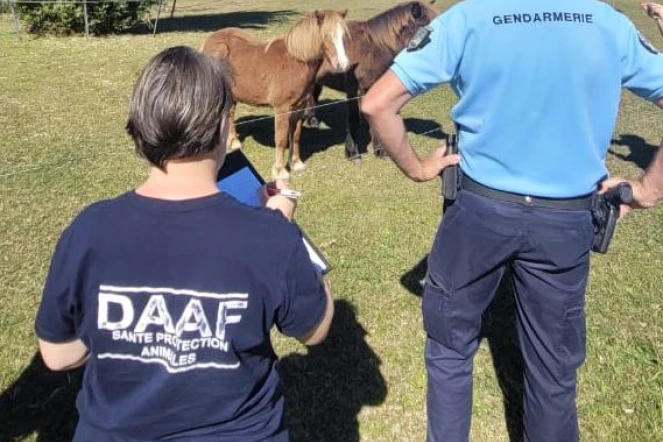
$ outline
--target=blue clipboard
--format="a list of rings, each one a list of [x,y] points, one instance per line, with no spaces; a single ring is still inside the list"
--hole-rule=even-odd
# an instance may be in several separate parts
[[[245,204],[257,207],[261,206],[258,195],[258,189],[266,183],[241,150],[236,150],[227,154],[217,177],[217,185],[219,189]],[[324,275],[331,270],[331,266],[325,257],[302,230],[304,244],[308,251],[312,262],[320,274]]]

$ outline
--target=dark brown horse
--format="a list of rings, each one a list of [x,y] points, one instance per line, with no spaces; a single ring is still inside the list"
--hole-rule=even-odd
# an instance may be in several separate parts
[[[285,148],[290,147],[290,165],[293,170],[300,171],[306,168],[300,158],[299,149],[303,111],[312,92],[318,70],[324,61],[328,72],[336,73],[345,71],[349,66],[344,45],[347,28],[344,18],[347,11],[320,10],[307,14],[291,27],[284,36],[275,38],[267,43],[256,41],[239,28],[227,28],[214,32],[204,42],[201,49],[202,53],[228,60],[233,70],[232,92],[236,101],[255,106],[272,106],[275,113],[275,137],[276,157],[272,172],[273,178],[287,179],[289,175],[284,163]],[[233,120],[229,137],[231,148],[241,147],[235,129]],[[234,107],[230,115],[234,120]]]
[[[345,43],[351,68],[343,75],[333,71],[332,67],[324,62],[318,73],[314,90],[309,102],[309,108],[316,105],[323,86],[346,93],[348,98],[347,129],[345,152],[347,158],[355,159],[360,157],[357,141],[360,118],[358,97],[362,97],[389,67],[395,57],[407,44],[418,28],[427,24],[439,13],[427,4],[417,1],[412,1],[400,4],[365,21],[347,21],[349,32]],[[378,138],[371,130],[371,137],[375,155],[382,157],[384,153]],[[313,110],[308,109],[306,117],[309,125],[314,126],[318,124]]]

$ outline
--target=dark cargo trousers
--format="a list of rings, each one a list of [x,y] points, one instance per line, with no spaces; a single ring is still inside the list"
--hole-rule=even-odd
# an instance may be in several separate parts
[[[515,295],[518,339],[524,362],[523,435],[526,442],[573,442],[579,439],[576,406],[577,370],[584,361],[586,337],[584,302],[593,232],[590,210],[559,210],[497,200],[460,190],[457,199],[446,211],[428,259],[428,271],[423,296],[423,319],[427,337],[425,356],[428,379],[427,392],[428,442],[459,442],[468,440],[471,420],[473,357],[478,348],[482,314],[494,297],[501,279],[507,269],[512,272]]]

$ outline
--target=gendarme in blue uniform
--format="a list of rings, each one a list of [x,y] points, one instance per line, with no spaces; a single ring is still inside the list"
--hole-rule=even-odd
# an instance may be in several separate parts
[[[459,127],[459,146],[462,168],[469,176],[487,186],[506,191],[544,197],[572,197],[591,193],[607,172],[604,161],[615,124],[620,98],[620,84],[649,101],[663,97],[660,74],[663,70],[663,59],[642,42],[636,29],[627,17],[602,2],[591,0],[532,1],[518,0],[499,1],[469,0],[455,5],[432,22],[431,42],[417,51],[400,53],[391,67],[412,95],[420,94],[442,83],[450,83],[460,99],[450,114]]]
[[[412,95],[419,95],[442,83],[450,83],[460,99],[450,114],[459,127],[459,149],[464,177],[457,199],[447,206],[430,253],[422,303],[423,322],[426,333],[427,405],[428,417],[427,442],[465,442],[469,439],[472,410],[473,357],[478,348],[483,313],[491,302],[503,277],[508,277],[515,294],[517,336],[523,362],[523,441],[528,442],[577,442],[580,434],[576,407],[577,371],[584,361],[586,352],[585,296],[593,234],[590,196],[607,173],[605,158],[615,124],[623,86],[648,101],[663,98],[663,56],[641,37],[629,19],[603,2],[591,0],[470,0],[458,3],[433,21],[430,41],[421,48],[398,54],[391,69]]]

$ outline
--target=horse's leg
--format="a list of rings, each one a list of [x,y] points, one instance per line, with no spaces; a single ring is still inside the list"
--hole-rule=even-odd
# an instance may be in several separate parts
[[[378,134],[368,122],[369,121],[365,121],[368,128],[370,139],[375,157],[380,158],[384,158],[387,156],[380,139]],[[367,89],[360,88],[360,93],[362,97],[366,93]]]
[[[320,123],[316,116],[315,108],[318,104],[322,89],[322,86],[316,83],[314,86],[311,96],[309,98],[305,115],[305,124],[307,127],[318,128]]]
[[[235,111],[236,107],[234,104],[229,111],[228,120],[228,124],[230,124],[229,129],[228,143],[230,151],[238,149],[241,149],[242,145],[239,139],[236,131],[235,122]]]
[[[377,132],[373,130],[373,129],[369,124],[369,128],[374,155],[378,158],[386,158],[387,155],[382,145],[381,141]]]
[[[292,169],[296,172],[303,172],[306,167],[302,161],[300,157],[300,143],[302,128],[303,121],[301,117],[297,116],[297,118],[292,121],[291,119],[291,125],[294,125],[294,129],[292,133],[290,148],[292,152]]]
[[[360,114],[359,110],[357,81],[356,81],[353,74],[348,73],[345,80],[347,101],[347,115],[346,130],[345,153],[346,158],[350,160],[355,160],[361,158],[357,143],[358,139],[359,120]]]
[[[289,180],[289,174],[285,167],[284,158],[285,150],[288,145],[288,139],[290,134],[289,125],[290,116],[285,113],[286,109],[275,108],[275,162],[272,171],[272,177],[275,179]]]

